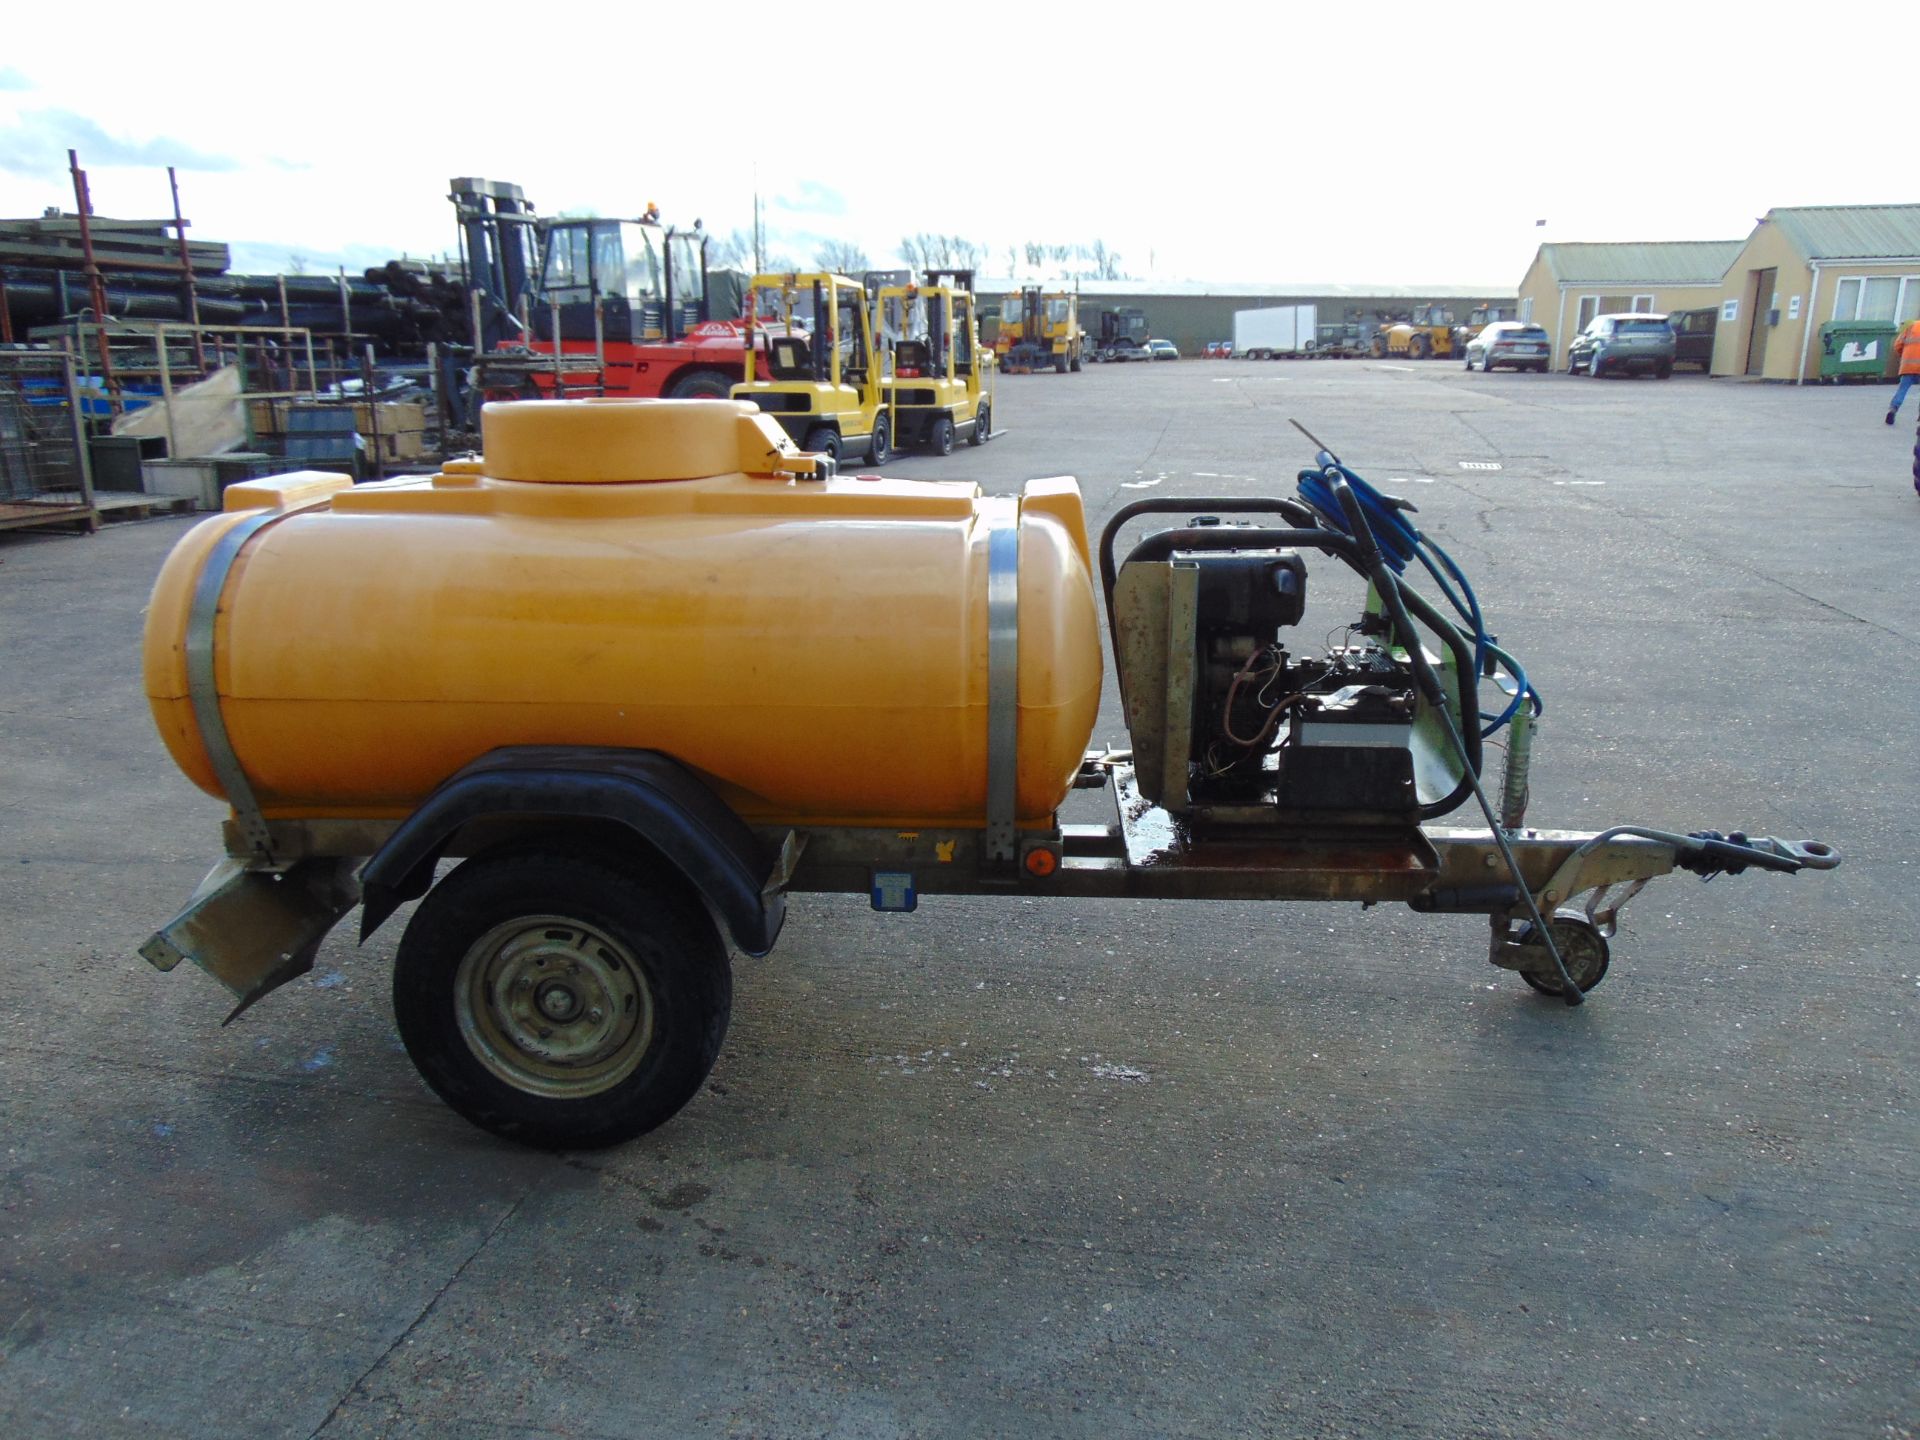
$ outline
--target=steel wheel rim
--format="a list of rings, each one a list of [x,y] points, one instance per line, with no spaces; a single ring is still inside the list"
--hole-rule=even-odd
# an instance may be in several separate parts
[[[1556,919],[1551,922],[1553,938],[1569,977],[1583,993],[1591,989],[1607,972],[1609,957],[1605,939],[1585,924]],[[1550,959],[1545,958],[1545,947],[1536,935],[1531,935],[1527,944],[1541,952],[1543,963],[1539,968],[1522,972],[1524,978],[1536,989],[1548,994],[1564,994],[1564,987],[1557,972],[1552,969]]]
[[[565,916],[518,916],[489,930],[463,955],[455,975],[455,1014],[462,1038],[485,1069],[517,1090],[559,1098],[580,1098],[602,1093],[630,1077],[649,1048],[655,1027],[652,991],[632,952],[595,927]]]

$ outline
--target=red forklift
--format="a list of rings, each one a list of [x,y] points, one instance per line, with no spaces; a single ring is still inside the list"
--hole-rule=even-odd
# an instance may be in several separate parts
[[[472,289],[480,390],[489,398],[547,398],[595,394],[631,398],[724,398],[743,372],[747,330],[735,317],[739,306],[713,294],[706,262],[707,236],[698,224],[686,231],[664,226],[653,204],[638,219],[537,218],[516,185],[461,178],[452,183]]]

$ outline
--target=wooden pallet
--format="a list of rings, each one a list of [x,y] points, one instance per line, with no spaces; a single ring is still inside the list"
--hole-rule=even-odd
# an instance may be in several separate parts
[[[74,494],[55,494],[30,500],[0,500],[0,530],[48,526],[75,526],[90,532],[98,529],[102,523],[148,519],[157,516],[191,512],[195,506],[192,498],[138,493],[99,494],[93,506],[82,503]]]
[[[197,508],[192,497],[123,492],[96,492],[95,503],[103,523],[153,518],[159,516],[190,513]]]
[[[90,532],[98,527],[98,518],[91,507],[65,499],[22,501],[0,501],[0,531],[46,525],[78,526]]]

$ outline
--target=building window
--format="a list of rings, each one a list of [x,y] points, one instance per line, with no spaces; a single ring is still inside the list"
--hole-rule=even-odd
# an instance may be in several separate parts
[[[1584,331],[1589,323],[1598,315],[1625,313],[1650,313],[1654,311],[1655,296],[1651,294],[1633,295],[1587,295],[1579,298],[1576,331]]]
[[[1920,317],[1920,276],[1845,277],[1838,281],[1833,318],[1838,321],[1865,320],[1903,322]]]

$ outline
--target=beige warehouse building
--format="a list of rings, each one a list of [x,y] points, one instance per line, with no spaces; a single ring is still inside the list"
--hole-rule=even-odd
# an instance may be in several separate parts
[[[1819,377],[1822,354],[1820,327],[1830,321],[1874,320],[1897,324],[1920,317],[1920,204],[1906,205],[1777,208],[1768,212],[1730,262],[1722,284],[1712,374],[1801,381]]]
[[[1519,288],[1519,318],[1545,327],[1557,368],[1564,368],[1571,340],[1597,315],[1628,312],[1661,313],[1719,305],[1728,268],[1743,249],[1741,240],[1691,241],[1602,243],[1562,242],[1541,245]]]

